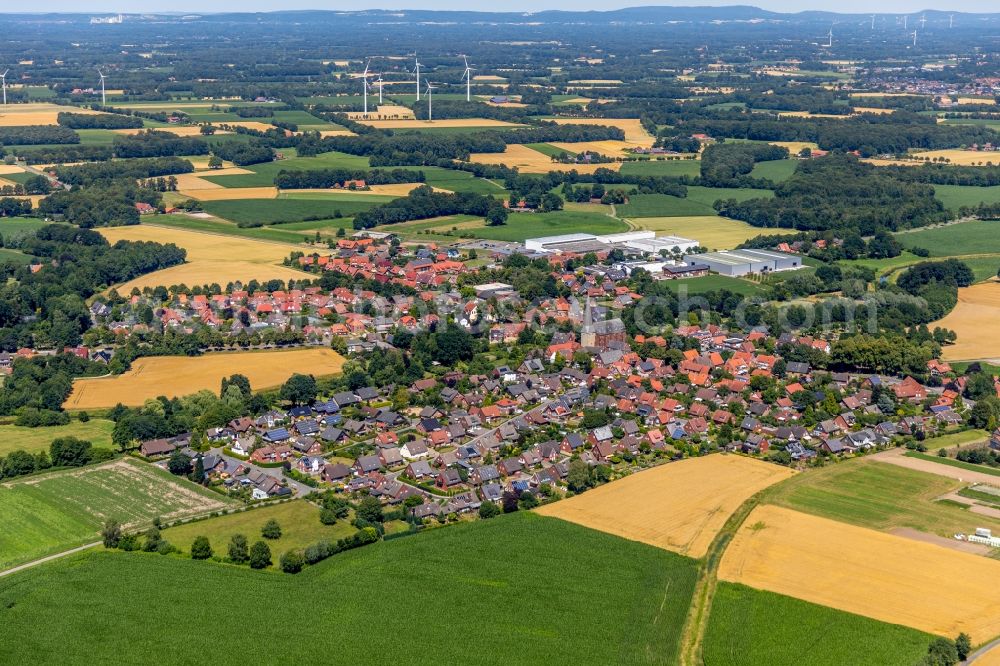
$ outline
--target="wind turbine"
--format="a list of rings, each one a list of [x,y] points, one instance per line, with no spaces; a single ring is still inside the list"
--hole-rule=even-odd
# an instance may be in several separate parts
[[[877,15],[873,14],[871,16],[871,30],[874,30],[875,26],[875,22],[876,16]]]
[[[950,15],[949,16],[949,28],[953,28],[953,23],[954,15],[952,14]]]
[[[426,84],[426,94],[428,102],[428,121],[432,121],[432,91],[438,87],[432,86],[429,81]]]
[[[0,81],[2,81],[2,90],[3,104],[5,107],[7,103],[6,94],[6,76],[10,69],[3,71],[3,74],[0,74]]]
[[[100,77],[101,88],[102,98],[102,106],[106,106],[105,76],[98,67],[97,71]]]
[[[828,48],[832,47],[833,34],[832,27],[832,25],[828,33],[828,42],[826,46]]]
[[[912,34],[913,42],[913,46],[915,47],[917,43],[917,32],[915,29]]]
[[[466,81],[466,90],[467,102],[471,101],[471,78],[473,69],[469,66],[468,62],[467,57],[463,55],[463,59],[465,64],[465,68],[464,72],[463,77]]]
[[[414,55],[415,61],[416,85],[416,101],[420,101],[420,72],[421,64],[416,54]]]
[[[362,77],[363,79],[363,113],[367,118],[368,112],[368,86],[369,88],[368,78],[370,63],[370,59],[366,64]]]
[[[905,32],[908,28],[907,29],[908,16],[906,15],[904,15],[904,30]]]
[[[376,82],[378,86],[379,94],[379,105],[381,106],[383,103],[383,82],[382,75],[380,72],[378,78]]]
[[[922,14],[921,16],[920,23],[920,28],[923,29],[925,28],[926,20],[926,16]]]

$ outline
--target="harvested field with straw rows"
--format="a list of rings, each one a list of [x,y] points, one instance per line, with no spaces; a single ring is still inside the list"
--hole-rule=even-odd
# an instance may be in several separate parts
[[[0,126],[6,127],[15,126],[30,126],[57,125],[57,117],[59,112],[70,112],[82,114],[95,114],[99,112],[80,107],[70,107],[46,103],[30,103],[26,104],[11,104],[4,107],[0,111]]]
[[[620,169],[622,163],[592,164],[562,164],[552,161],[551,157],[522,144],[508,144],[504,153],[475,153],[470,155],[470,162],[496,165],[503,164],[509,167],[517,167],[522,173],[547,173],[551,171],[566,171],[575,170],[580,173],[592,173],[599,168],[604,168],[616,171]]]
[[[573,497],[539,508],[539,513],[696,558],[703,556],[720,528],[734,511],[751,495],[794,474],[791,469],[739,456],[720,454],[683,460],[633,474]]]
[[[984,583],[1000,577],[1000,562],[987,558],[769,505],[756,507],[728,547],[720,565],[719,578],[854,613],[940,635],[953,636],[963,631],[982,642],[1000,634],[1000,600],[992,586]]]
[[[147,357],[136,360],[128,371],[120,375],[75,380],[72,392],[65,405],[66,409],[91,409],[112,407],[119,403],[128,406],[140,406],[148,399],[164,395],[171,398],[187,395],[203,390],[217,392],[222,378],[238,373],[245,375],[255,390],[278,386],[294,373],[311,374],[321,376],[336,374],[343,368],[344,358],[330,348],[308,348],[291,350],[208,354],[198,357]]]

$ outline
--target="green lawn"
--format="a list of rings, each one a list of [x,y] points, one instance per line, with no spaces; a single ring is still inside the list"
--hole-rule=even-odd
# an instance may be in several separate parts
[[[704,641],[704,664],[709,665],[738,664],[742,666],[798,666],[803,663],[812,666],[841,666],[847,664],[878,664],[882,666],[912,666],[920,661],[934,637],[911,628],[890,624],[781,595],[727,582],[719,582],[712,602],[711,613]]]
[[[630,197],[628,204],[616,206],[616,211],[620,216],[630,218],[655,217],[693,216],[706,216],[715,215],[715,210],[709,205],[690,199],[661,194],[639,194]]]
[[[173,664],[204,661],[206,644],[191,637],[205,634],[206,627],[229,628],[211,632],[212,663],[239,664],[262,649],[291,663],[475,663],[479,664],[544,663],[606,664],[615,663],[677,663],[681,632],[695,585],[696,563],[665,551],[534,514],[518,513],[449,527],[341,553],[295,576],[144,553],[94,552],[61,560],[0,579],[0,603],[4,620],[0,651],[10,663],[93,664],[95,655],[112,654],[121,664],[142,661],[152,654],[168,655]],[[257,631],[282,618],[280,631]]]
[[[619,171],[624,175],[660,176],[672,177],[687,176],[698,176],[700,172],[700,160],[667,160],[652,159],[648,160],[632,161],[623,163]]]
[[[1000,221],[971,221],[931,229],[897,234],[896,238],[905,248],[920,247],[929,250],[932,256],[939,257],[973,254],[1000,253]]]
[[[72,436],[89,441],[96,447],[112,448],[111,435],[114,423],[108,420],[96,418],[86,422],[73,421],[67,425],[33,428],[11,425],[0,425],[0,455],[5,455],[11,451],[20,449],[33,453],[40,451],[48,451],[52,440],[62,437]]]
[[[930,450],[936,450],[942,448],[951,448],[957,446],[964,446],[970,444],[985,442],[989,438],[989,434],[986,430],[972,429],[926,439],[922,443]]]
[[[947,209],[956,210],[962,206],[976,206],[981,203],[992,204],[1000,203],[1000,186],[984,187],[952,185],[934,185],[935,196]]]
[[[97,533],[104,519],[116,519],[123,523],[141,526],[156,516],[168,517],[194,514],[226,506],[230,501],[213,492],[172,476],[165,471],[148,464],[126,459],[105,464],[72,470],[64,470],[13,481],[0,487],[0,570],[97,539]]]
[[[507,192],[502,186],[492,181],[480,178],[476,178],[473,174],[468,172],[437,167],[405,167],[409,168],[417,168],[425,174],[425,182],[431,186],[456,192],[467,192],[488,195],[506,196]]]
[[[475,237],[496,240],[521,242],[527,238],[574,233],[608,234],[627,231],[628,227],[624,222],[599,213],[566,211],[548,213],[514,213],[509,216],[506,225],[471,229],[462,228],[460,233],[472,233]]]
[[[0,263],[4,263],[11,262],[15,264],[22,264],[29,263],[33,259],[29,256],[19,251],[5,248],[0,248]]]
[[[964,509],[934,501],[939,497],[960,487],[961,483],[951,478],[909,469],[867,458],[861,458],[831,464],[819,469],[807,471],[769,490],[768,502],[819,516],[870,528],[887,531],[897,527],[905,527],[949,537],[958,532],[966,533],[976,526],[1000,530],[1000,519],[978,515],[973,520]],[[927,456],[936,461],[937,456]]]
[[[244,534],[250,543],[261,539],[261,529],[266,522],[272,519],[277,521],[282,529],[282,536],[277,540],[266,540],[274,555],[275,566],[281,553],[291,550],[303,549],[309,545],[321,540],[335,541],[353,534],[356,530],[347,519],[340,520],[334,525],[323,525],[319,519],[320,508],[301,499],[288,502],[193,522],[164,530],[162,535],[187,555],[195,538],[199,536],[207,536],[215,554],[224,557],[231,537],[236,534]]]
[[[765,178],[777,183],[783,182],[792,176],[800,161],[796,159],[790,158],[788,159],[767,161],[756,163],[750,175],[755,178]]]
[[[31,233],[50,223],[42,219],[31,217],[13,217],[9,218],[0,218],[0,235],[4,240],[8,240],[21,237]]]
[[[215,201],[205,201],[202,205],[205,211],[221,218],[239,223],[262,221],[266,224],[280,224],[284,222],[299,222],[310,218],[321,219],[330,219],[336,217],[336,211],[340,211],[342,216],[350,217],[360,212],[397,198],[389,196],[361,195],[327,196],[313,194],[313,198],[247,199]]]
[[[248,174],[221,176],[205,176],[205,180],[227,187],[239,188],[244,187],[259,187],[272,186],[276,175],[281,171],[324,169],[329,168],[367,169],[369,165],[367,157],[356,156],[335,152],[321,154],[314,157],[289,157],[285,159],[261,164],[252,165],[244,168],[254,173]],[[289,151],[282,149],[282,153],[288,155]]]

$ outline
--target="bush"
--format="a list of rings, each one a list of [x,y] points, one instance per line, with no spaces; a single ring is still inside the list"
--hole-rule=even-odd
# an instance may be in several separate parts
[[[105,548],[118,548],[121,542],[122,536],[121,524],[117,521],[113,520],[109,520],[104,523],[101,532],[102,541]]]
[[[336,524],[337,520],[337,516],[335,511],[331,509],[327,508],[323,508],[320,512],[320,522],[325,525],[332,525]]]
[[[191,558],[197,560],[205,560],[212,557],[213,553],[210,543],[207,537],[203,536],[198,536],[193,542],[191,548]]]
[[[282,533],[281,527],[277,521],[273,519],[271,519],[266,522],[262,528],[261,533],[264,538],[273,540],[281,537]]]
[[[304,566],[305,560],[303,554],[298,550],[285,552],[280,559],[280,566],[283,572],[293,574],[300,572]]]
[[[240,534],[236,534],[232,536],[228,549],[228,556],[230,561],[236,564],[246,564],[249,560],[248,544],[246,536]]]
[[[262,541],[257,541],[251,546],[249,554],[249,564],[252,569],[262,569],[266,568],[272,564],[272,558],[270,549],[266,543]]]
[[[484,501],[480,506],[479,513],[480,518],[488,519],[500,514],[501,512],[500,508],[492,502],[488,501]]]
[[[304,556],[305,562],[311,565],[319,562],[330,556],[333,552],[331,544],[326,541],[321,541],[307,547],[304,552]]]

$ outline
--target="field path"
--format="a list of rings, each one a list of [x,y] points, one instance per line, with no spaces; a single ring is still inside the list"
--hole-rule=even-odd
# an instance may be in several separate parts
[[[979,483],[990,485],[997,485],[1000,477],[992,475],[934,462],[905,456],[905,449],[890,449],[871,456],[877,461],[915,470],[952,478],[962,482]]]
[[[0,578],[53,560],[54,560],[101,545],[101,541],[96,541],[69,550],[54,554],[28,562],[0,572]]]

